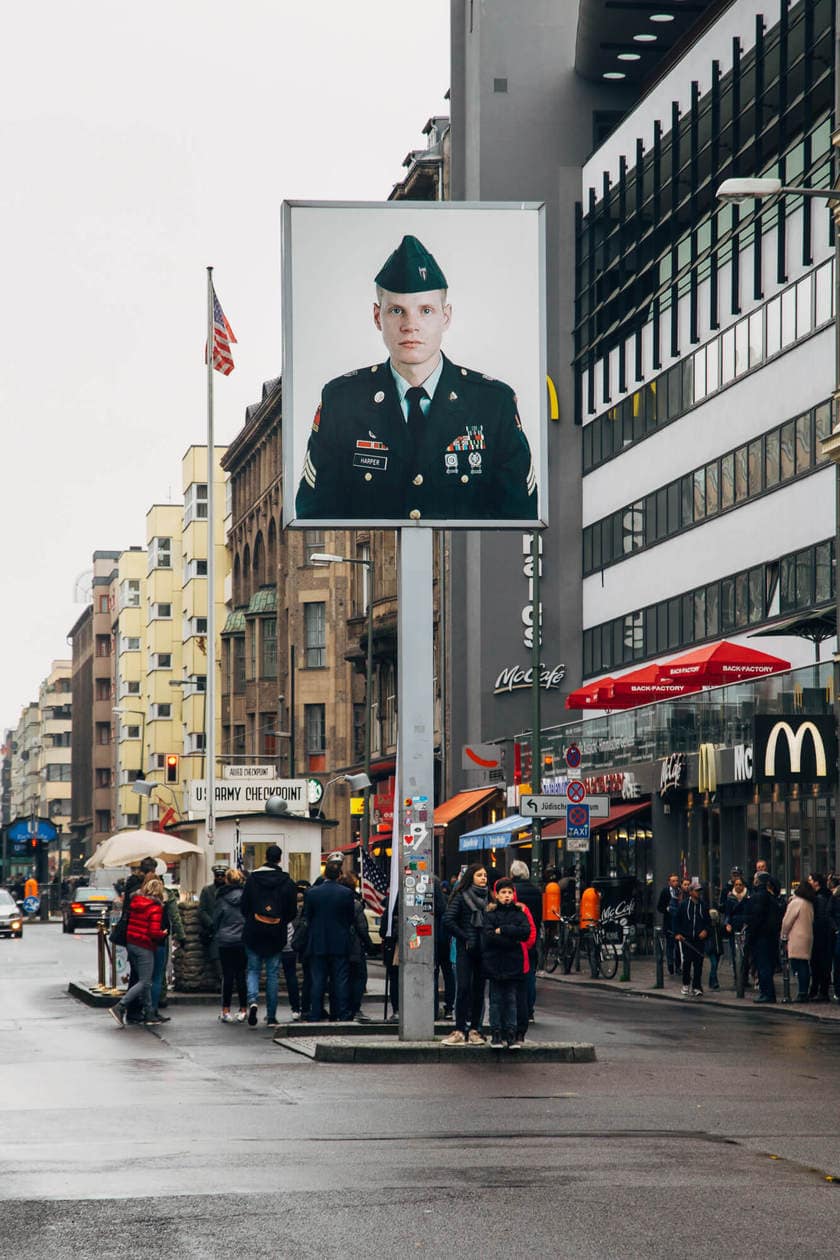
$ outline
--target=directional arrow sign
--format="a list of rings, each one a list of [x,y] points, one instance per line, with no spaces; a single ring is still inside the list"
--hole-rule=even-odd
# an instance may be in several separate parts
[[[523,815],[533,817],[566,818],[568,808],[572,808],[575,803],[568,801],[566,797],[555,795],[525,795],[520,798],[520,808]],[[609,817],[610,809],[610,798],[605,795],[587,797],[585,803],[588,807],[591,819],[605,819]]]

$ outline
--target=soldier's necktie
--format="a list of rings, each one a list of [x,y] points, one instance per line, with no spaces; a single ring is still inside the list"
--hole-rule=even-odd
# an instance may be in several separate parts
[[[421,407],[421,400],[428,398],[426,390],[422,387],[411,387],[406,392],[405,396],[408,403],[407,424],[409,439],[415,450],[418,448],[425,423],[425,419]]]

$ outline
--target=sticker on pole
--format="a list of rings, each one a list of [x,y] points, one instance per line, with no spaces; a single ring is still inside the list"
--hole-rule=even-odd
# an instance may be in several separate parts
[[[568,784],[566,793],[569,804],[579,804],[583,803],[586,797],[586,788],[582,781],[578,780],[570,780]]]

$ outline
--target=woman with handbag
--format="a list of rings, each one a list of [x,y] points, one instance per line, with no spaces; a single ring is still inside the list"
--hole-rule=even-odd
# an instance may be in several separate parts
[[[238,869],[230,868],[225,872],[224,883],[217,891],[213,909],[214,921],[213,941],[217,950],[222,972],[222,1009],[219,1019],[225,1023],[244,1023],[247,1014],[246,954],[243,937],[245,919],[240,906],[242,899],[245,877]],[[235,983],[239,1002],[239,1010],[236,1016],[232,1015],[230,1008]]]

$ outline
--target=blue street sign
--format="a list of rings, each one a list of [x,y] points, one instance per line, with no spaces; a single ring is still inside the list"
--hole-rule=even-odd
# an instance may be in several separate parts
[[[12,841],[26,841],[34,838],[44,841],[52,841],[57,839],[58,831],[54,824],[43,818],[32,819],[28,818],[18,818],[7,827],[8,838]]]
[[[590,840],[590,808],[588,804],[570,804],[567,808],[566,820],[567,824],[567,838],[574,840]]]
[[[40,907],[40,901],[38,897],[30,896],[23,900],[22,905],[24,912],[28,915],[33,915],[37,913]]]

